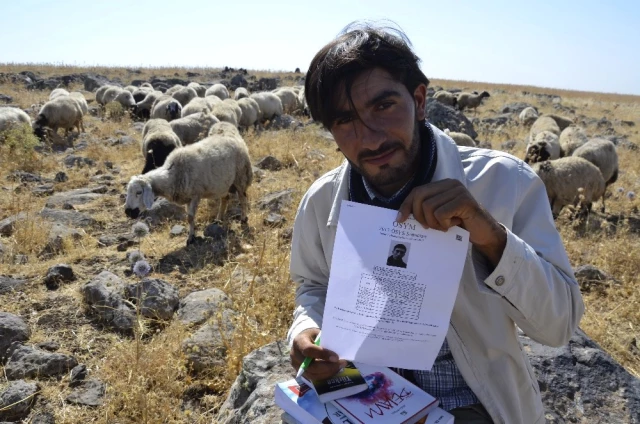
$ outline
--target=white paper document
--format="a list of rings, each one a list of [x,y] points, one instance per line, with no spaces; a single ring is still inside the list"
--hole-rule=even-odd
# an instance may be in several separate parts
[[[403,223],[396,222],[397,211],[343,200],[341,208],[332,259],[328,289],[323,318],[321,346],[337,353],[341,358],[375,365],[416,370],[430,370],[445,338],[469,246],[468,232],[456,226],[445,232],[423,228],[412,216]]]

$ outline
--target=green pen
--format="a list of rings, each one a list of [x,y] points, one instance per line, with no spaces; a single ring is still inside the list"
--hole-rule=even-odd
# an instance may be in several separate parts
[[[296,378],[299,378],[306,370],[311,364],[313,362],[314,358],[309,357],[305,357],[305,358],[299,369],[297,373]],[[321,335],[321,331],[320,331],[314,342],[314,345],[318,346],[320,343]]]

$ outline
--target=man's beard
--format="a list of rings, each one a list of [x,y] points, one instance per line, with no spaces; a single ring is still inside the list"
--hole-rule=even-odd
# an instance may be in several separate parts
[[[365,178],[368,183],[375,187],[373,188],[382,187],[402,181],[408,181],[415,172],[415,166],[419,160],[418,156],[420,149],[420,127],[419,122],[415,122],[412,141],[408,149],[399,141],[385,141],[377,150],[367,150],[360,153],[357,158],[359,165],[366,159],[372,157],[380,156],[392,150],[397,148],[406,152],[407,161],[395,167],[391,167],[388,163],[379,167],[379,172],[375,175],[371,175],[365,171],[363,167],[357,165],[353,162],[349,161],[353,169]]]

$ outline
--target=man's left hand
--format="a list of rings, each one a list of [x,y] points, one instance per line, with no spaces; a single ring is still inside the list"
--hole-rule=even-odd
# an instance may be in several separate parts
[[[399,208],[397,222],[403,222],[412,214],[417,221],[424,227],[446,232],[450,227],[459,226],[470,233],[470,242],[491,262],[494,267],[499,263],[506,244],[507,237],[505,229],[476,201],[468,190],[460,181],[453,179],[446,179],[417,187],[412,190]]]

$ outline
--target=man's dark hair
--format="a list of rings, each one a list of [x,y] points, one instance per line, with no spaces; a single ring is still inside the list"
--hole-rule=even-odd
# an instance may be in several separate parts
[[[398,249],[399,248],[405,251],[404,252],[408,251],[407,250],[406,246],[403,244],[396,244],[393,249],[394,250]]]
[[[410,41],[401,30],[390,27],[379,27],[361,23],[352,23],[342,30],[339,36],[320,50],[310,64],[305,81],[305,94],[311,116],[314,120],[322,123],[328,130],[337,116],[336,105],[339,94],[338,89],[342,86],[352,109],[355,109],[350,92],[354,80],[361,72],[379,67],[387,71],[411,93],[421,84],[429,85],[429,80],[419,68],[420,60],[412,50]]]

